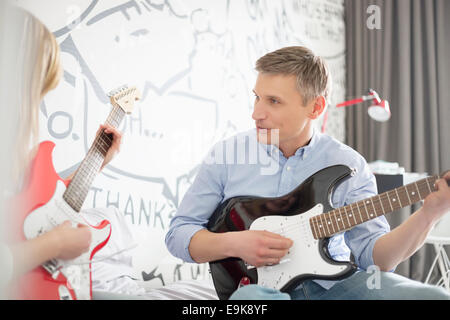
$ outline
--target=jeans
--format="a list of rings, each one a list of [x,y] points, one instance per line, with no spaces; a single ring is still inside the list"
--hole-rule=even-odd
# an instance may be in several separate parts
[[[301,287],[295,289],[288,293],[284,293],[277,290],[271,289],[256,285],[249,285],[241,287],[231,295],[230,300],[442,300],[450,300],[450,293],[443,288],[431,285],[424,284],[390,272],[380,272],[377,274],[368,273],[364,271],[358,271],[350,277],[338,282],[328,290],[311,280],[304,281]]]

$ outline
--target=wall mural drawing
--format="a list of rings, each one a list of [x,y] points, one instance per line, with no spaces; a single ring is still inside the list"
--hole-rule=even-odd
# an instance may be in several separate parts
[[[143,279],[156,287],[182,279],[205,279],[209,277],[207,264],[198,265],[185,263],[171,256],[165,247],[164,238],[170,222],[184,194],[193,181],[199,164],[215,142],[252,127],[253,87],[256,76],[254,65],[257,58],[270,51],[289,45],[305,45],[326,59],[330,67],[333,79],[333,86],[327,132],[339,140],[344,140],[344,114],[337,111],[332,106],[345,98],[345,33],[343,0],[294,0],[272,1],[264,0],[220,1],[192,0],[188,1],[162,0],[99,1],[95,0],[40,0],[17,0],[18,4],[34,14],[50,28],[60,44],[64,75],[60,85],[45,98],[40,110],[41,140],[50,140],[57,143],[53,154],[56,169],[61,176],[65,176],[77,168],[87,151],[101,122],[105,119],[110,110],[107,92],[124,84],[135,85],[143,94],[132,115],[126,117],[119,129],[124,133],[121,151],[96,179],[85,202],[85,207],[118,207],[133,230],[139,245],[132,252],[134,266]]]

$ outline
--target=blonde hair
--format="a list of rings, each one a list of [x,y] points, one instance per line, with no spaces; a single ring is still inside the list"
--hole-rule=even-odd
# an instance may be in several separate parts
[[[24,20],[21,29],[21,35],[18,59],[19,69],[21,69],[21,81],[19,82],[17,94],[19,95],[18,105],[19,111],[17,129],[17,136],[14,153],[12,178],[16,181],[23,179],[26,174],[31,161],[35,154],[38,143],[39,135],[39,108],[45,94],[56,87],[61,77],[62,71],[60,63],[60,49],[55,37],[39,20],[29,13],[21,9],[17,9],[19,17]]]
[[[308,104],[311,100],[322,95],[328,101],[331,91],[331,77],[326,63],[324,59],[316,55],[308,48],[300,46],[292,46],[279,49],[263,56],[256,61],[256,70],[261,73],[291,75],[295,75],[297,79],[297,88],[302,96],[304,105]]]

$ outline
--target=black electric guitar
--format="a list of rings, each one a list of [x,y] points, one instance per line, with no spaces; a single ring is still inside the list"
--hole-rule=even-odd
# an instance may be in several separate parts
[[[238,287],[240,283],[253,283],[272,288],[285,292],[294,288],[303,281],[309,279],[339,280],[348,277],[356,271],[356,266],[351,262],[342,262],[333,260],[328,251],[329,237],[347,230],[372,219],[410,205],[423,199],[435,190],[434,183],[439,177],[435,175],[334,210],[331,204],[331,197],[335,188],[346,179],[353,175],[353,170],[344,165],[336,165],[322,169],[311,176],[289,194],[275,198],[268,198],[249,196],[242,196],[230,198],[219,206],[209,220],[208,229],[213,232],[221,232],[251,230],[265,230],[280,234],[293,240],[294,243],[285,257],[276,265],[251,268],[238,258],[229,258],[209,263],[215,288],[220,299],[227,299]]]

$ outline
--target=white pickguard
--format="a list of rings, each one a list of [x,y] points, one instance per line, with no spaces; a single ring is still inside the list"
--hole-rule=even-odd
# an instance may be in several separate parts
[[[314,275],[331,276],[339,274],[345,270],[347,266],[339,265],[333,265],[323,259],[319,251],[319,240],[314,239],[309,222],[309,218],[323,213],[323,206],[319,204],[310,210],[302,214],[291,216],[266,216],[256,219],[250,226],[249,230],[264,230],[276,233],[293,240],[293,245],[286,256],[284,256],[279,264],[271,266],[265,266],[257,268],[258,280],[259,285],[272,288],[279,290],[292,279],[297,276],[310,274]]]
[[[23,225],[25,237],[31,239],[49,231],[67,220],[71,221],[74,227],[79,223],[93,227],[85,220],[81,214],[75,211],[64,201],[62,197],[66,187],[62,181],[57,181],[55,193],[49,202],[30,213],[25,220]],[[111,231],[111,227],[109,224],[100,229],[90,228],[92,236],[89,250],[75,259],[71,260],[57,261],[58,266],[62,266],[55,272],[62,272],[64,276],[68,279],[69,285],[75,292],[77,299],[90,299],[90,260],[93,250],[110,236]],[[68,292],[65,287],[60,287],[60,294],[61,298],[67,298]]]

